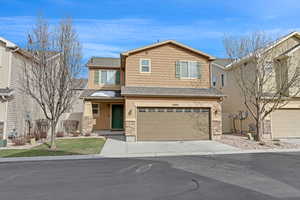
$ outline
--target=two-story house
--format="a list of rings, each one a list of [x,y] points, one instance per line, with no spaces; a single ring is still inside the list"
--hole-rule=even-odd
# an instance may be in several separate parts
[[[169,40],[121,53],[120,58],[106,58],[94,57],[90,59],[87,65],[89,72],[88,89],[85,90],[81,96],[84,100],[83,132],[92,132],[111,131],[112,135],[115,131],[123,131],[127,141],[150,141],[173,140],[201,140],[214,139],[220,137],[222,133],[222,115],[221,102],[224,95],[211,86],[211,63],[215,58],[198,50],[172,40]]]
[[[212,75],[215,79],[216,83],[215,87],[227,96],[226,97],[222,104],[223,118],[223,133],[231,132],[233,128],[233,123],[230,117],[234,114],[236,114],[240,111],[247,111],[241,91],[236,80],[236,71],[240,66],[245,66],[249,69],[256,69],[250,57],[247,56],[239,60],[231,63],[225,62],[216,62],[212,67]],[[300,100],[298,96],[289,99],[289,94],[287,94],[288,101],[287,104],[271,113],[264,121],[264,138],[277,138],[300,137],[300,123],[298,123],[300,116]],[[269,61],[283,62],[287,65],[281,64],[280,68],[286,68],[292,71],[300,68],[300,33],[297,32],[293,32],[284,36],[273,42],[262,50],[262,54],[269,54]],[[273,87],[280,84],[281,75],[279,76],[284,69],[278,69],[275,65],[268,69],[274,71],[274,78],[270,78],[267,83],[266,88],[270,83]],[[250,115],[242,124],[243,131],[247,131],[251,125],[255,123],[253,119]],[[240,128],[239,120],[236,125],[239,130]],[[293,92],[293,88],[290,88],[289,92]],[[224,75],[222,83],[222,74]],[[288,74],[284,75],[288,77]]]
[[[8,134],[15,133],[18,135],[23,135],[27,129],[28,125],[26,124],[26,120],[32,120],[41,118],[42,114],[40,110],[33,100],[21,92],[22,84],[23,67],[26,65],[30,65],[32,62],[28,53],[24,51],[12,42],[0,37],[0,139],[7,138]]]

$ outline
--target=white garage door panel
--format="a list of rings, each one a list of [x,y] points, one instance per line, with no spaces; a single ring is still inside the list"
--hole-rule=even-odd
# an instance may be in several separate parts
[[[300,110],[298,109],[280,109],[282,110],[277,110],[273,112],[271,117],[272,123],[272,127],[273,137],[276,138],[298,137],[300,138]]]

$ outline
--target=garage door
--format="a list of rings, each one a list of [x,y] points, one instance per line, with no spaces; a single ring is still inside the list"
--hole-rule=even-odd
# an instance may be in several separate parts
[[[300,137],[300,110],[298,109],[280,109],[282,110],[277,110],[273,112],[271,116],[273,137],[276,138],[295,137]]]
[[[138,141],[161,141],[184,140],[206,140],[210,139],[210,110],[207,108],[138,108],[137,121],[137,137]]]

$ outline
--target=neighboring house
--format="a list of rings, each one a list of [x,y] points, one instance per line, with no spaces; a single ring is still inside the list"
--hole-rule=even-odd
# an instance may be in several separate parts
[[[216,89],[211,87],[211,64],[214,59],[212,56],[172,40],[168,40],[122,53],[120,58],[104,58],[94,57],[90,59],[87,65],[89,72],[88,89],[85,90],[81,96],[84,102],[83,132],[87,132],[91,131],[98,132],[110,130],[113,135],[114,130],[123,130],[127,141],[150,141],[173,140],[203,140],[219,138],[222,133],[222,115],[221,102],[224,96]]]
[[[76,93],[73,98],[74,98],[74,101],[70,110],[62,115],[58,123],[57,131],[64,131],[64,129],[63,124],[64,120],[75,120],[79,122],[79,126],[78,128],[80,132],[82,127],[81,127],[83,115],[84,106],[83,101],[80,97],[85,89],[87,89],[87,84],[88,80],[87,79],[79,78],[73,83],[78,87],[73,89],[76,90]]]
[[[222,104],[223,116],[223,132],[230,132],[233,128],[232,120],[228,118],[231,114],[236,114],[240,111],[247,111],[245,106],[234,74],[237,68],[242,65],[246,65],[250,68],[254,68],[251,62],[251,57],[245,57],[245,58],[227,65],[222,63],[221,66],[213,65],[213,72],[212,76],[217,76],[220,82],[220,78],[219,74],[225,74],[225,83],[223,87],[217,86],[226,96],[226,97]],[[287,105],[272,112],[264,122],[264,138],[277,138],[300,137],[300,123],[298,123],[300,116],[300,98],[290,99]],[[299,67],[299,62],[296,61],[300,59],[300,33],[296,32],[292,32],[276,41],[267,47],[264,52],[271,49],[275,52],[271,59],[279,60],[284,59],[289,60],[289,63],[296,66],[287,66],[288,68]],[[243,130],[248,130],[250,125],[254,123],[254,122],[249,113],[249,118],[243,122]],[[275,79],[270,79],[269,84],[279,84],[279,76],[277,71],[274,69],[276,73]],[[239,128],[239,123],[237,128]]]
[[[227,72],[225,69],[225,67],[231,63],[232,63],[232,59],[222,58],[217,58],[212,62],[212,66],[211,71],[212,71],[211,82],[212,87],[213,87],[221,91],[226,85],[227,87],[227,81],[228,77],[227,76]],[[223,109],[222,112],[222,127],[223,133],[227,133],[231,132],[232,126],[232,121],[229,115],[229,113],[225,113]],[[223,93],[227,96],[228,94]],[[225,99],[226,101],[226,96]]]
[[[21,80],[22,72],[22,68],[25,64],[30,66],[31,62],[28,54],[13,43],[5,39],[0,37],[0,138],[7,138],[8,135],[15,132],[19,135],[23,135],[27,129],[26,119],[30,119],[32,120],[41,118],[42,114],[37,106],[32,99],[22,93],[20,90],[22,84]]]

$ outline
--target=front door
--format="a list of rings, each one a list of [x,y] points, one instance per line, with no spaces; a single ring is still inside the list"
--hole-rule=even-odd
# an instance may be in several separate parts
[[[123,129],[123,105],[116,104],[112,104],[112,129]]]

